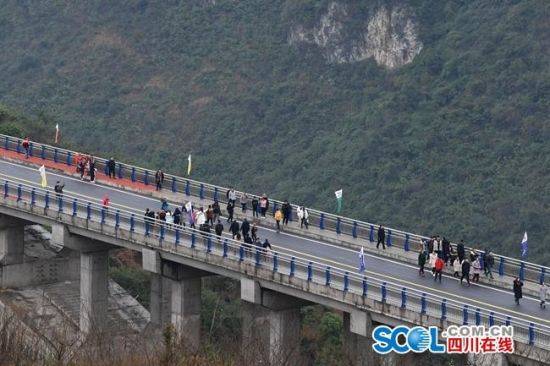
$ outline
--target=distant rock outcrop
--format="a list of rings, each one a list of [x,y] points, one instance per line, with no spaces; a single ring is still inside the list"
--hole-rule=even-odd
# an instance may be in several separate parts
[[[333,1],[313,28],[307,28],[299,24],[293,26],[289,33],[288,42],[292,44],[308,43],[316,45],[322,49],[324,56],[329,63],[349,63],[361,61],[373,57],[377,63],[390,69],[396,68],[412,62],[422,49],[423,45],[418,36],[415,16],[411,9],[403,5],[381,6],[373,10],[367,19],[365,19],[359,32],[351,31],[346,28],[352,16],[347,6]]]

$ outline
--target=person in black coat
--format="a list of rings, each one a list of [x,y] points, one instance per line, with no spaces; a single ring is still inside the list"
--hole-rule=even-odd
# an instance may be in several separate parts
[[[241,231],[244,237],[248,236],[250,231],[250,225],[246,218],[245,218],[242,223],[241,226]]]
[[[446,265],[447,265],[448,262],[450,258],[450,251],[451,253],[450,247],[450,243],[444,236],[442,241],[443,253],[443,259]]]
[[[227,205],[227,207],[228,217],[227,222],[229,222],[233,221],[234,209],[234,205],[230,200]]]
[[[181,225],[181,210],[177,207],[176,207],[173,214],[173,223],[176,225]]]
[[[462,263],[462,274],[460,282],[461,282],[462,285],[464,279],[468,280],[467,281],[468,286],[470,286],[470,279],[469,275],[470,271],[470,263],[468,260],[464,260]]]
[[[240,230],[240,226],[238,222],[235,220],[231,223],[230,228],[230,230],[232,234],[233,240],[238,235]]]
[[[457,250],[457,254],[460,262],[464,261],[465,253],[464,241],[462,239],[459,244],[458,243],[456,248]]]
[[[218,218],[217,223],[215,226],[215,232],[217,236],[221,236],[223,232],[224,228],[224,227],[220,220]]]
[[[113,157],[111,157],[108,162],[108,174],[109,178],[111,178],[116,179],[115,174],[116,163]]]
[[[518,278],[520,277],[516,277],[513,283],[513,288],[516,305],[519,305],[519,302],[522,297],[522,290],[523,282]]]
[[[288,201],[286,201],[282,204],[281,209],[283,216],[283,225],[288,225],[289,219],[291,214],[292,208]]]
[[[376,247],[378,249],[380,244],[382,244],[384,251],[385,249],[385,231],[382,225],[380,225],[378,229],[378,239]]]

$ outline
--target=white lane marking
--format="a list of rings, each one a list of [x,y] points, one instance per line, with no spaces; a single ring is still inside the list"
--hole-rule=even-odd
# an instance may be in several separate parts
[[[496,309],[525,317],[542,322],[550,324],[550,320],[546,320],[542,318],[538,318],[534,316],[522,313],[495,305],[469,298],[467,298],[468,301],[473,302],[477,304],[483,305],[484,308],[492,307]],[[443,298],[455,297],[455,299],[459,299],[458,302],[464,302],[463,300],[464,298],[460,296],[420,284],[397,278],[392,279],[416,288],[444,294]],[[315,259],[316,261],[323,262],[333,263],[341,267],[343,266],[349,268],[355,269],[355,267],[347,264],[337,262],[306,253],[298,252],[288,248],[278,247],[284,251],[296,253],[301,255],[305,255]],[[380,276],[380,273],[374,272],[373,271],[365,270],[365,273],[368,273],[372,275]]]
[[[301,252],[289,248],[273,245],[285,251],[305,255],[318,261],[336,264],[337,266],[351,268],[355,269],[355,267],[344,263],[334,261],[327,258],[323,258],[313,255]],[[437,289],[401,279],[395,279],[398,281],[409,285],[415,287],[438,293],[443,294],[447,297],[451,296],[459,299],[459,297],[449,293]],[[348,251],[356,254],[356,251],[348,248],[341,247],[331,244],[322,242],[309,238],[296,235],[289,233],[282,233],[285,235],[319,244],[333,247],[337,249]],[[396,261],[383,257],[378,257],[369,253],[365,253],[365,255],[379,260],[384,260],[399,265],[411,268],[415,268],[417,267],[405,263]],[[508,309],[469,298],[469,301],[479,304],[492,306],[492,307],[514,314],[522,315],[521,313]],[[148,198],[146,197],[129,192],[115,189],[109,186],[106,187],[102,186],[102,187],[115,190],[123,194],[129,194],[143,198]],[[478,286],[503,293],[510,294],[510,292],[487,286],[477,284]],[[543,322],[550,323],[549,321],[529,315],[524,314],[527,318],[535,319]],[[21,181],[28,182],[37,185],[37,183],[31,182],[22,178],[12,177]],[[364,272],[376,276],[380,276],[380,274],[372,271],[366,271]],[[276,230],[265,227],[260,227],[265,230],[276,233]],[[456,280],[458,283],[458,279],[445,274],[445,278]],[[82,181],[72,177],[69,178],[77,182],[82,182]],[[66,177],[58,174],[52,173],[53,176]],[[23,167],[17,164],[7,163],[18,167]],[[91,197],[79,194],[77,195],[87,198]],[[137,211],[135,208],[127,207],[133,211]],[[533,301],[539,301],[531,298],[525,297]],[[31,168],[25,167],[26,168],[32,170]],[[7,176],[7,174],[1,174]]]
[[[354,254],[358,255],[358,251],[345,247],[338,246],[330,243],[323,242],[313,239],[296,235],[289,233],[281,232],[281,233],[291,237],[309,241],[315,243],[354,253]],[[419,267],[406,263],[395,260],[382,256],[378,256],[369,252],[365,252],[364,255],[373,258],[379,261],[382,260],[388,262],[417,270]],[[496,291],[507,294],[511,294],[512,293],[511,289],[510,291],[504,290],[499,288],[477,283],[474,285],[484,288]],[[460,280],[448,274],[444,274],[443,277],[459,282]],[[538,298],[525,296],[523,297],[535,302],[539,302]],[[270,231],[276,233],[276,230],[266,227],[262,227],[262,229]]]
[[[330,243],[318,241],[318,240],[281,231],[280,233],[284,235],[322,245],[327,246],[357,254],[358,252],[349,248],[335,245]],[[365,252],[365,256],[371,257],[377,260],[381,260],[402,266],[417,269],[417,267],[406,263],[390,259],[389,258]],[[159,199],[153,198],[127,191],[118,189],[111,186],[102,186],[102,188],[116,191],[122,194],[126,194],[152,201],[159,202]],[[92,185],[96,185],[90,182],[80,180],[76,178],[51,172],[50,174],[59,177],[65,177],[76,182],[83,183],[83,182]],[[476,284],[477,286],[488,289],[507,294],[512,292],[493,287],[482,284]],[[29,170],[35,170],[29,167],[5,161],[3,163],[18,167],[22,167]],[[94,198],[74,192],[66,191],[69,193],[93,200],[98,200],[98,198]],[[115,204],[131,211],[137,211],[135,207],[126,206],[121,204]],[[12,177],[23,181],[38,186],[38,183],[29,181],[22,178]],[[276,233],[276,230],[263,226],[259,226],[264,230]],[[459,282],[459,279],[449,275],[445,274],[444,277]],[[538,299],[532,298],[534,297],[525,296],[525,298],[538,303]],[[333,263],[339,263],[328,259],[324,260]],[[351,267],[351,266],[340,263],[342,265]],[[284,248],[292,251],[290,248]],[[300,253],[304,255],[308,253]],[[169,201],[173,204],[173,201]]]
[[[51,175],[62,178],[72,180],[76,182],[84,183],[93,186],[95,186],[107,189],[121,193],[157,202],[157,203],[161,200],[158,198],[154,198],[129,191],[120,189],[112,186],[106,185],[101,184],[103,183],[96,184],[85,180],[81,180],[77,178],[70,176],[71,175],[60,174],[47,169],[47,172]],[[27,166],[14,163],[3,160],[2,159],[2,163],[7,164],[18,167],[24,168],[31,171],[36,172],[36,169]],[[25,179],[13,177],[19,179],[23,180]]]

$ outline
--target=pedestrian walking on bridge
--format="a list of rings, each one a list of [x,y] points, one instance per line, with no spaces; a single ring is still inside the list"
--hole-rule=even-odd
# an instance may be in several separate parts
[[[380,225],[377,233],[378,239],[376,247],[378,249],[380,244],[382,244],[383,250],[385,250],[385,231],[383,226],[381,225]]]
[[[419,252],[418,258],[419,274],[421,276],[425,276],[424,269],[424,268],[426,261],[426,255],[424,251],[424,250],[421,249]]]
[[[115,171],[116,167],[116,163],[113,157],[111,157],[107,163],[108,173],[109,178],[117,179],[116,178],[116,173]]]
[[[29,158],[30,150],[30,143],[28,135],[27,137],[25,137],[22,143],[22,145],[25,151],[25,155],[27,159]]]
[[[484,266],[485,276],[487,276],[493,279],[492,268],[494,265],[494,257],[491,251],[486,249],[485,253],[486,253],[484,257]]]
[[[65,185],[66,184],[61,184],[60,181],[57,181],[55,186],[54,187],[54,191],[56,192],[56,196],[58,199],[62,197],[63,195],[63,189]]]
[[[543,283],[540,284],[539,292],[540,306],[541,308],[545,309],[546,305],[546,301],[548,292],[548,285],[543,282]]]
[[[435,274],[434,281],[436,281],[439,277],[439,281],[441,284],[442,278],[442,272],[445,264],[442,258],[438,257],[437,258],[435,264]]]
[[[279,233],[281,226],[280,228],[280,223],[283,217],[283,215],[280,209],[277,209],[275,213],[274,218],[276,222],[277,233],[278,231]]]
[[[523,282],[518,278],[520,277],[516,277],[513,283],[513,288],[516,306],[520,304],[520,300],[522,297],[522,290]]]
[[[155,174],[155,176],[156,190],[159,191],[163,188],[162,187],[164,180],[164,174],[162,170],[160,169],[159,168]]]
[[[470,280],[469,276],[470,272],[470,262],[466,259],[465,258],[462,262],[462,275],[460,281],[462,285],[464,279],[468,280],[467,281],[468,286],[470,286]]]

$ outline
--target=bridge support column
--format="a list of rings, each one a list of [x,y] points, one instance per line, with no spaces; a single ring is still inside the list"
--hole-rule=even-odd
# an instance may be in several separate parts
[[[87,334],[93,331],[102,329],[107,324],[108,294],[108,250],[93,252],[81,252],[80,296],[81,298],[80,309],[80,330]]]
[[[242,278],[241,283],[242,315],[242,354],[245,360],[257,363],[267,363],[271,365],[277,365],[289,360],[297,360],[300,354],[300,340],[301,336],[300,307],[306,304],[305,301],[269,290],[260,288],[258,281]]]
[[[52,226],[52,236],[51,241],[69,249],[80,252],[80,314],[79,318],[80,327],[80,331],[85,334],[103,330],[107,324],[108,298],[108,260],[109,250],[115,248],[106,243],[89,238],[70,233],[66,226],[61,224],[56,224]]]
[[[198,351],[200,344],[200,318],[202,277],[209,275],[209,273],[166,260],[161,260],[159,252],[145,248],[142,252],[142,261],[144,269],[153,273],[151,288],[151,323],[162,328],[171,323],[179,336],[183,339],[185,347],[192,352]]]
[[[4,215],[0,215],[0,263],[5,265],[10,264],[18,264],[23,262],[24,258],[24,229],[25,221],[12,217]]]
[[[381,362],[379,358],[372,348],[373,341],[371,337],[373,327],[373,323],[369,313],[358,311],[354,311],[351,313],[343,313],[343,344],[345,353],[348,357],[351,364],[357,366],[366,366],[377,365]]]

